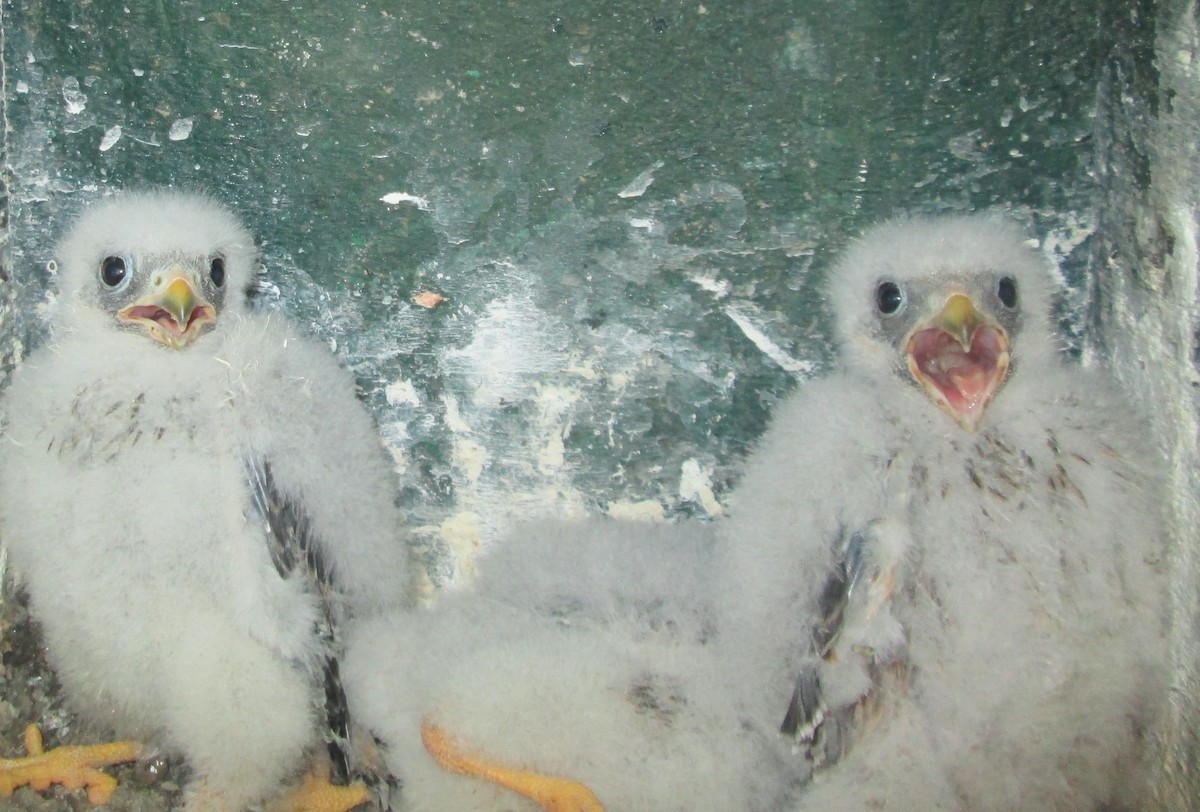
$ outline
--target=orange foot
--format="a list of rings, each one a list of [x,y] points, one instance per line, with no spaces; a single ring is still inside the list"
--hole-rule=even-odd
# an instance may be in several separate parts
[[[137,760],[141,754],[141,745],[135,742],[123,741],[91,746],[62,746],[48,752],[44,751],[41,733],[37,725],[31,724],[25,729],[24,740],[27,757],[15,759],[0,759],[0,797],[9,797],[19,787],[28,785],[35,790],[42,791],[57,783],[72,791],[86,787],[88,801],[93,804],[106,804],[117,787],[117,780],[96,768]]]
[[[547,812],[605,812],[601,802],[588,787],[581,783],[558,777],[543,775],[532,771],[509,767],[463,749],[440,727],[427,719],[422,722],[421,733],[423,744],[440,766],[447,770],[481,778],[512,790],[536,802]]]
[[[328,776],[317,773],[308,773],[304,778],[300,786],[296,787],[270,806],[270,812],[347,812],[371,800],[370,792],[363,782],[356,782],[346,786],[334,785],[328,780]]]

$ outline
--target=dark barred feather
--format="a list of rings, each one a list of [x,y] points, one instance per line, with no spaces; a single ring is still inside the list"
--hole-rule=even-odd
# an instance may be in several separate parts
[[[863,658],[871,680],[871,689],[847,705],[832,708],[827,705],[821,683],[819,670],[821,662],[835,659],[838,655],[836,649],[847,620],[854,612],[863,613],[868,597],[865,593],[874,581],[886,576],[872,560],[867,548],[871,540],[870,532],[842,532],[832,566],[817,599],[817,622],[812,626],[808,656],[795,681],[794,690],[780,729],[781,733],[803,744],[804,753],[814,767],[832,766],[848,752],[865,727],[870,725],[881,711],[885,686],[901,685],[907,681],[907,667],[903,659],[885,663],[876,661],[874,651],[842,652]]]
[[[285,579],[304,578],[320,599],[321,615],[312,633],[321,641],[322,663],[324,727],[322,732],[330,758],[332,783],[345,785],[352,778],[352,760],[349,712],[339,673],[338,659],[342,652],[334,610],[337,603],[335,586],[311,527],[310,521],[302,506],[277,488],[269,463],[257,457],[243,456],[243,463],[247,480],[250,485],[255,511],[262,524],[271,559],[279,575]]]

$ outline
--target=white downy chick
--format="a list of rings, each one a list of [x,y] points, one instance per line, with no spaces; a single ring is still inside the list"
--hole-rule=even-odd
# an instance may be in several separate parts
[[[45,633],[50,659],[73,705],[116,732],[182,755],[195,776],[186,794],[189,810],[239,810],[272,794],[303,766],[305,755],[327,749],[335,782],[356,773],[338,675],[339,623],[405,604],[409,583],[407,552],[392,472],[370,417],[355,396],[353,380],[321,344],[302,336],[283,316],[249,312],[244,295],[256,272],[256,251],[250,234],[229,211],[203,196],[165,190],[119,194],[87,209],[57,248],[61,293],[49,343],[18,368],[2,401],[4,426],[0,456],[0,536]]]
[[[1046,261],[1008,224],[983,216],[900,219],[874,228],[853,244],[829,274],[830,297],[841,343],[841,369],[803,387],[780,406],[747,465],[722,530],[720,644],[751,724],[795,740],[794,771],[814,778],[797,798],[800,810],[1019,809],[1070,810],[1133,807],[1147,792],[1149,733],[1166,699],[1164,534],[1160,519],[1162,463],[1142,423],[1110,379],[1062,360],[1051,327],[1052,278]]]
[[[711,643],[715,621],[709,599],[713,527],[695,522],[681,526],[594,519],[569,523],[539,522],[516,531],[486,554],[473,587],[448,590],[428,611],[376,620],[357,628],[349,642],[344,672],[347,695],[357,715],[387,746],[391,762],[404,768],[403,810],[471,812],[590,812],[778,810],[788,772],[776,732],[744,729],[727,697]],[[441,751],[440,767],[430,752]]]

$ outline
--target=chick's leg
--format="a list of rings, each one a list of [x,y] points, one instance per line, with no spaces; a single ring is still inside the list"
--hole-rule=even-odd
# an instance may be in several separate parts
[[[346,785],[335,785],[330,780],[327,769],[316,768],[305,775],[300,785],[289,791],[269,807],[269,812],[346,812],[371,801],[371,792],[362,781],[356,781]]]
[[[446,770],[484,779],[514,791],[536,802],[547,812],[604,812],[604,808],[593,792],[584,784],[567,779],[508,766],[462,748],[448,733],[427,718],[421,725],[422,742],[438,764]]]
[[[137,742],[123,741],[91,746],[61,746],[48,752],[44,750],[40,729],[35,725],[30,725],[25,729],[24,741],[27,757],[14,759],[0,759],[0,796],[9,797],[18,787],[27,786],[41,792],[56,783],[70,790],[86,788],[88,801],[93,804],[106,804],[117,787],[117,780],[97,769],[138,759],[143,748]]]
[[[278,797],[313,747],[317,726],[311,675],[219,613],[196,612],[189,614],[185,631],[169,640],[171,656],[164,659],[162,683],[168,694],[163,706],[163,726],[193,774],[185,790],[185,812],[238,812]]]

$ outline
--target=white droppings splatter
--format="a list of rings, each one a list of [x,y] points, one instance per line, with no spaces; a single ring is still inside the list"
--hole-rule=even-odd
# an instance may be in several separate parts
[[[607,514],[614,519],[641,521],[663,521],[665,517],[663,508],[659,502],[653,500],[636,501],[620,501],[612,503],[607,510]]]
[[[407,458],[404,447],[388,444],[384,446],[391,459],[393,464],[393,471],[401,475],[405,474],[408,468]]]
[[[771,360],[788,372],[802,378],[810,376],[815,373],[815,364],[798,360],[792,357],[776,344],[756,325],[732,303],[725,307],[725,311],[728,316],[742,331],[751,342]]]
[[[103,152],[107,151],[113,147],[121,138],[123,134],[122,126],[115,125],[106,130],[102,137],[99,146],[99,150]]]
[[[663,161],[657,161],[650,167],[639,174],[625,187],[618,193],[618,197],[623,198],[634,198],[639,197],[647,190],[654,180],[654,173],[665,165]]]
[[[481,535],[478,515],[470,511],[463,511],[449,517],[439,525],[439,534],[451,549],[457,568],[461,572],[474,575],[473,561],[481,545]]]
[[[488,454],[484,446],[473,440],[462,438],[457,438],[454,444],[453,453],[453,463],[456,468],[461,471],[467,482],[473,484],[478,482],[482,474],[488,459]]]
[[[565,459],[565,444],[562,436],[558,434],[552,434],[544,446],[536,453],[536,460],[539,471],[544,474],[562,469]]]
[[[193,128],[193,120],[190,116],[186,118],[179,118],[172,122],[168,134],[169,140],[176,141],[186,140],[190,135]]]
[[[705,276],[697,275],[689,275],[689,280],[705,291],[715,294],[716,298],[721,299],[727,298],[732,292],[732,284],[727,280],[720,280]]]
[[[412,382],[407,380],[400,380],[387,385],[384,392],[387,403],[392,406],[407,405],[419,407],[421,403],[420,398]]]
[[[379,198],[380,201],[390,205],[397,205],[401,203],[411,203],[417,206],[422,211],[432,211],[432,204],[427,198],[410,193],[397,191],[388,193]]]
[[[443,398],[445,423],[450,430],[457,434],[468,434],[472,432],[471,427],[462,416],[460,408],[457,399],[451,395],[447,395]]]
[[[88,100],[86,95],[81,91],[79,80],[73,76],[69,76],[64,79],[62,87],[62,93],[66,106],[66,110],[68,114],[76,115],[83,112],[86,106]]]
[[[570,416],[572,408],[581,395],[578,389],[553,386],[539,387],[537,394],[538,414],[538,435],[547,438],[545,443],[536,454],[536,460],[539,471],[543,474],[551,474],[561,470],[565,462],[565,439],[572,427]]]
[[[682,462],[679,492],[680,498],[697,503],[712,517],[720,515],[722,511],[722,506],[715,497],[711,483],[711,472],[701,467],[697,460],[689,459]]]
[[[540,313],[528,296],[516,294],[488,303],[486,312],[475,327],[470,344],[447,352],[444,359],[448,369],[467,378],[473,390],[472,403],[477,406],[493,407],[502,402],[519,402],[528,396],[541,377],[560,371],[561,359],[556,348],[549,346],[551,332],[545,315]]]

